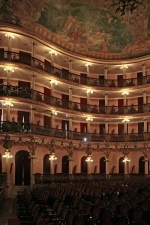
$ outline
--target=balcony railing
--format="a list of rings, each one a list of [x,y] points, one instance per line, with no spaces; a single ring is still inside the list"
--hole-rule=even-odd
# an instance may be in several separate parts
[[[144,133],[140,134],[136,133],[126,134],[103,134],[103,135],[96,133],[84,133],[73,131],[68,131],[54,128],[50,128],[33,124],[24,123],[20,122],[15,122],[4,121],[0,123],[2,124],[1,125],[0,132],[15,133],[34,134],[47,136],[56,138],[67,139],[72,139],[82,141],[102,142],[129,142],[146,141],[150,141],[150,133]]]
[[[77,83],[82,84],[89,86],[104,87],[116,88],[127,87],[131,87],[150,83],[150,75],[144,76],[141,78],[134,78],[118,80],[113,79],[102,79],[87,77],[83,77],[79,75],[72,73],[66,70],[60,69],[57,68],[38,59],[24,54],[22,53],[12,52],[8,51],[4,51],[4,55],[1,53],[0,61],[5,61],[21,63],[32,66],[32,67],[37,68],[48,73],[53,75],[53,76],[61,78],[67,80]]]
[[[51,96],[46,95],[43,93],[27,88],[22,87],[5,85],[1,84],[0,87],[0,96],[15,97],[20,97],[26,99],[31,99],[37,101],[42,102],[48,105],[52,106],[66,109],[71,110],[78,112],[83,112],[95,114],[120,115],[126,115],[150,112],[150,103],[145,104],[141,105],[133,105],[133,104],[129,106],[113,106],[115,105],[109,106],[102,106],[86,104],[83,104],[71,101],[67,101]]]

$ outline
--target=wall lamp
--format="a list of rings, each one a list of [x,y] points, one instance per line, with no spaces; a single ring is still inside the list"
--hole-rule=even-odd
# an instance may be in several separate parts
[[[11,67],[6,67],[5,66],[4,71],[13,72],[14,72],[14,69]]]
[[[15,39],[15,36],[11,33],[6,33],[5,35],[6,37]]]
[[[92,95],[93,91],[94,90],[89,89],[86,90],[87,93],[91,93]]]
[[[12,106],[14,105],[10,102],[7,101],[1,104],[4,106]]]
[[[93,162],[93,158],[92,160],[91,155],[87,156],[87,157],[85,161],[88,162]]]
[[[57,156],[56,158],[55,153],[53,153],[49,155],[49,160],[52,161],[57,160]]]
[[[48,52],[51,54],[56,56],[57,54],[58,53],[54,50],[52,49]]]
[[[50,84],[54,84],[57,85],[59,83],[55,80],[50,80],[50,82],[49,80]]]
[[[9,149],[6,149],[4,155],[1,157],[6,158],[12,158],[13,156],[11,154]]]

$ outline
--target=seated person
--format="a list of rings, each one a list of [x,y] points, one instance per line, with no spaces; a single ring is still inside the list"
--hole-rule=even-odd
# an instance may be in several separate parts
[[[74,103],[74,105],[73,109],[79,111],[79,109],[77,103]]]
[[[41,97],[40,93],[37,92],[36,99],[38,101],[42,101],[42,97]]]
[[[113,114],[115,113],[115,105],[112,105],[110,113]]]
[[[135,113],[136,111],[135,107],[134,109],[134,104],[132,104],[129,110],[130,113]]]
[[[98,106],[95,104],[92,110],[93,113],[98,113]]]
[[[116,85],[114,81],[112,80],[109,86],[112,87],[116,87]]]

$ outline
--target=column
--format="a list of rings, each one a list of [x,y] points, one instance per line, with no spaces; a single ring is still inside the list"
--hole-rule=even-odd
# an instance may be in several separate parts
[[[106,159],[106,178],[109,178],[109,171],[110,173],[109,168],[109,160]]]
[[[71,158],[69,158],[69,175],[72,175],[72,165],[73,159]]]
[[[123,67],[123,79],[126,79],[126,69],[127,68]]]
[[[90,63],[88,63],[86,64],[87,70],[87,77],[91,76],[90,75]]]
[[[147,101],[146,97],[147,99],[146,92],[144,90],[143,95],[143,104],[146,104],[147,103],[146,99]]]
[[[142,67],[142,72],[143,76],[146,76],[146,71],[145,64],[143,64]]]
[[[124,134],[127,134],[127,122],[125,120],[124,125]]]
[[[51,96],[55,97],[54,96],[54,85],[55,85],[52,81],[51,84]]]
[[[90,175],[91,173],[91,162],[89,161],[87,161],[87,174]]]
[[[108,94],[105,94],[105,106],[108,106]]]
[[[10,121],[10,104],[7,104],[6,107],[6,121]]]
[[[72,116],[70,116],[69,119],[69,136],[71,140],[73,136],[72,127]]]
[[[31,77],[31,89],[35,90],[35,81],[36,75],[32,74]]]
[[[6,186],[6,194],[5,194],[7,199],[10,198],[10,193],[11,189],[10,184],[10,159],[6,157],[6,171],[7,175]]]
[[[32,42],[31,40],[32,48],[32,65],[34,65],[35,51],[35,46],[37,46],[37,43],[33,40]]]
[[[54,128],[54,115],[55,114],[51,113],[51,128]]]
[[[147,130],[148,127],[147,124],[147,120],[145,120],[144,123],[144,133],[147,133],[148,128]]]
[[[124,94],[124,100],[123,98],[124,102],[124,106],[128,105],[127,104],[127,96],[128,95]]]
[[[34,158],[35,157],[31,156],[30,161],[30,189],[33,190],[33,185],[35,184],[34,179],[34,174],[33,176],[34,172]]]
[[[54,175],[54,160],[50,160],[50,174],[53,175]]]
[[[54,60],[55,54],[53,53],[51,53],[51,64],[54,68]]]
[[[104,69],[104,77],[106,81],[108,78],[108,68],[106,66]]]
[[[11,68],[6,68],[4,69],[7,73],[7,85],[11,85],[11,73],[15,71]]]
[[[125,161],[124,162],[124,174],[127,175],[128,173],[128,168],[127,163],[129,162]]]
[[[145,158],[145,175],[148,175],[149,173],[149,169],[148,171],[149,167],[149,159],[147,158]]]
[[[8,43],[8,60],[12,61],[11,60],[11,53],[12,43],[12,39],[16,38],[15,37],[13,34],[9,33],[4,35],[7,37]]]
[[[30,123],[33,124],[34,124],[34,113],[32,105],[31,107],[31,111],[30,112],[31,114],[30,119]]]
[[[71,74],[72,70],[72,61],[69,57],[69,71]]]
[[[90,104],[90,90],[87,90],[87,104]]]
[[[73,108],[72,101],[72,94],[73,88],[71,87],[69,87],[69,109],[72,109]]]

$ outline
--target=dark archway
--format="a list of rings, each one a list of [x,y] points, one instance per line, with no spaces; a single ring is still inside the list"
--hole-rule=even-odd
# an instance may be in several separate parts
[[[106,174],[106,166],[105,157],[101,157],[100,159],[99,170],[100,168],[99,172],[100,170],[100,174]]]
[[[123,159],[124,161],[124,157],[120,157],[122,158],[119,158],[119,174],[124,174],[124,164]]]
[[[143,156],[139,158],[139,174],[145,174],[145,165],[144,156]]]
[[[69,174],[69,163],[68,156],[63,156],[62,159],[62,173],[65,174]]]
[[[0,153],[0,175],[2,172],[2,157]]]
[[[50,174],[50,165],[49,154],[46,154],[43,158],[43,174]]]
[[[15,156],[15,185],[30,185],[30,163],[29,152],[28,152],[24,150],[20,150],[22,151],[18,151]]]
[[[87,174],[87,165],[86,158],[88,157],[84,156],[81,158],[81,173],[83,174]]]

